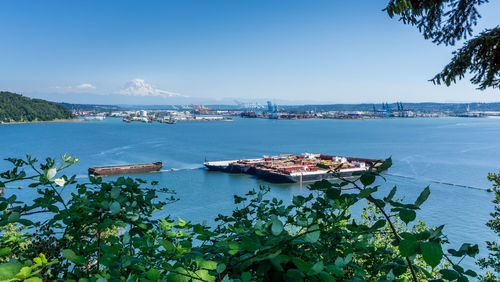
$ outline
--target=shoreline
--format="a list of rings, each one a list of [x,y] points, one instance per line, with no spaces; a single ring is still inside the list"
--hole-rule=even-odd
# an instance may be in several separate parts
[[[77,118],[75,119],[62,119],[46,121],[28,121],[18,122],[20,121],[12,122],[0,122],[0,126],[5,125],[10,125],[29,124],[36,124],[51,123],[55,123],[74,122],[82,122],[86,120]]]

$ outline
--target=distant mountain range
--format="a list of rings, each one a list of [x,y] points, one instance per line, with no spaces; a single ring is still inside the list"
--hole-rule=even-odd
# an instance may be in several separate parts
[[[23,96],[22,95],[10,92],[0,92],[0,122],[22,122],[45,121],[49,121],[65,119],[72,119],[75,117],[70,110],[58,104],[39,99],[34,99]]]

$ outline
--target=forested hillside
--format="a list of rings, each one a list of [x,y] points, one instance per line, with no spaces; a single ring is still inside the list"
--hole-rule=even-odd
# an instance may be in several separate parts
[[[70,119],[74,118],[73,114],[67,109],[62,106],[40,99],[33,99],[14,93],[0,91],[0,122],[19,122],[42,121],[48,121],[60,119]]]

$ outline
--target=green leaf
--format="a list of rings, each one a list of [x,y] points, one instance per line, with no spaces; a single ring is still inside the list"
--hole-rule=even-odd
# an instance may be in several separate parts
[[[308,275],[315,275],[322,271],[324,269],[324,265],[322,261],[319,261],[311,267],[310,272],[309,270]]]
[[[471,270],[467,270],[466,272],[465,270],[465,274],[472,277],[477,277],[477,273]]]
[[[248,272],[243,272],[241,275],[241,279],[243,282],[247,282],[251,280],[252,279],[252,275]]]
[[[48,261],[43,253],[41,253],[38,258],[40,258],[40,259],[42,263],[42,265],[47,265],[48,263]],[[50,262],[53,263],[54,263],[54,261]],[[57,261],[56,259],[55,261]]]
[[[200,224],[197,224],[193,226],[193,232],[197,234],[204,234],[206,233],[205,230],[204,226]]]
[[[369,196],[371,194],[377,191],[379,189],[376,187],[372,187],[374,188],[366,188],[361,191],[358,195],[358,198],[365,198]]]
[[[280,235],[283,230],[283,223],[276,217],[272,219],[271,231],[274,236],[276,236]]]
[[[123,244],[127,244],[129,243],[131,238],[129,233],[128,232],[124,234],[123,235],[123,239],[122,237]]]
[[[7,280],[11,279],[12,278],[19,272],[22,267],[22,264],[16,261],[11,261],[13,262],[4,263],[0,264],[0,281]]]
[[[327,266],[328,271],[332,272],[335,275],[340,277],[344,276],[345,272],[338,264],[337,266],[337,260],[336,260],[335,264],[331,264]],[[342,258],[340,258],[338,257],[337,259],[341,259],[343,263],[343,261]]]
[[[69,249],[66,249],[62,251],[62,256],[72,262],[78,265],[82,265],[85,264],[85,259],[81,256],[77,256],[73,250]]]
[[[332,183],[327,180],[320,180],[322,181],[317,181],[315,182],[311,185],[309,187],[310,190],[324,190],[328,189],[332,187]]]
[[[284,279],[284,281],[293,282],[301,282],[303,281],[303,277],[305,276],[303,272],[297,269],[296,269],[290,268],[292,269],[288,269],[286,273],[286,279]]]
[[[175,250],[175,248],[172,242],[169,242],[171,241],[161,239],[160,241],[159,241],[162,246],[164,247],[167,252],[171,252]]]
[[[217,265],[216,270],[217,274],[219,274],[223,272],[224,272],[225,268],[226,270],[226,265],[223,263],[221,263]]]
[[[147,278],[153,281],[158,281],[160,279],[161,275],[160,271],[154,268],[150,268],[146,273]]]
[[[329,171],[330,167],[320,163],[319,163],[315,165],[318,167],[324,169],[328,169]]]
[[[421,193],[415,202],[415,206],[419,207],[422,204],[427,200],[430,194],[430,189],[428,185]]]
[[[375,182],[376,176],[370,173],[365,173],[367,174],[363,174],[360,178],[361,183],[365,186],[369,186],[370,185],[374,182]]]
[[[390,270],[393,272],[393,275],[398,276],[403,275],[407,270],[407,265],[401,264],[396,264],[393,269]],[[426,269],[422,270],[425,271],[425,270]]]
[[[213,261],[204,260],[200,262],[199,267],[199,268],[204,269],[211,270],[215,270],[217,267],[217,262]]]
[[[29,278],[24,280],[24,282],[42,282],[43,280],[41,278],[37,277],[31,277]]]
[[[442,248],[440,244],[436,242],[425,242],[427,243],[422,243],[420,246],[422,254],[423,257],[425,262],[433,268],[439,264],[443,256],[443,253]]]
[[[400,209],[399,215],[401,219],[402,220],[407,224],[412,221],[415,220],[416,216],[416,212],[412,210],[406,209],[402,209],[401,211]]]
[[[456,271],[448,269],[442,269],[438,272],[440,272],[443,278],[449,281],[455,280],[459,277],[459,273],[456,272]]]
[[[319,226],[317,225],[313,225],[308,229],[308,233],[310,230],[311,232],[306,234],[304,240],[310,243],[314,243],[317,242],[320,236]]]
[[[334,263],[337,266],[341,268],[345,266],[348,263],[346,262],[345,262],[344,258],[340,257],[337,257]]]
[[[30,267],[24,266],[26,267],[22,267],[20,271],[17,273],[15,277],[18,278],[24,279],[25,278],[29,277],[32,271],[31,267]]]
[[[473,257],[475,257],[479,252],[479,248],[477,244],[473,245],[468,247],[466,252],[468,256]]]
[[[386,221],[385,219],[381,219],[376,222],[375,223],[371,228],[374,229],[379,229],[385,226],[386,225]]]
[[[416,234],[418,240],[425,240],[429,239],[431,233],[427,230],[425,230],[421,231],[422,232]]]
[[[401,256],[406,257],[410,257],[416,254],[418,250],[419,244],[420,243],[416,240],[411,238],[412,239],[406,239],[401,241],[398,246]]]
[[[388,169],[392,166],[392,158],[387,158],[382,164],[377,167],[377,171],[380,172],[384,171]]]
[[[328,273],[324,271],[321,271],[319,274],[319,276],[322,282],[323,281],[330,282],[334,282],[336,281],[334,277]]]
[[[12,204],[16,201],[17,197],[15,194],[13,195],[11,195],[7,200],[9,204]]]
[[[430,234],[429,239],[430,240],[437,238],[439,238],[441,236],[443,228],[444,228],[444,225],[442,225],[434,229],[432,233]],[[463,244],[461,248],[461,249],[463,248],[465,244]]]
[[[294,257],[293,259],[292,257],[292,261],[302,272],[306,273],[311,269],[311,265],[307,262],[306,262],[299,258]]]
[[[26,219],[19,219],[18,222],[19,223],[25,226],[30,226],[35,224],[31,221]]]
[[[395,194],[397,190],[397,188],[395,185],[391,190],[389,194],[384,200],[387,201],[391,201]]]
[[[215,277],[209,274],[208,270],[202,270],[204,269],[196,271],[194,276],[199,277],[201,281],[215,281]],[[197,281],[199,279],[197,279],[193,281]]]
[[[178,225],[182,227],[186,225],[187,224],[186,221],[178,217],[177,216],[178,224]]]
[[[12,248],[6,247],[2,248],[0,248],[0,256],[4,256],[10,253],[11,249]]]
[[[457,265],[453,265],[453,269],[460,274],[460,273],[464,273],[464,270],[461,266]]]
[[[115,201],[116,202],[113,202],[110,206],[110,208],[109,208],[112,214],[117,214],[121,211],[121,207],[119,203]]]
[[[114,186],[111,190],[110,194],[111,198],[116,199],[119,197],[120,193],[120,187],[118,186]]]
[[[344,259],[344,263],[347,264],[350,262],[351,262],[352,259],[354,255],[352,254],[354,253],[349,253],[349,255],[348,253]]]
[[[328,198],[333,200],[338,199],[341,193],[341,189],[331,188],[326,191],[326,195]]]
[[[237,253],[240,249],[240,247],[238,243],[234,242],[228,242],[228,246],[230,250],[229,249],[229,254],[233,255]]]
[[[58,213],[59,212],[59,208],[57,206],[53,205],[49,205],[47,208],[48,210],[54,213]]]
[[[17,222],[18,221],[20,217],[20,213],[18,212],[11,212],[8,218],[8,222],[11,223]]]
[[[175,273],[169,273],[166,280],[170,282],[170,281],[175,282],[189,282],[193,280],[188,277],[189,276],[185,276],[190,274],[187,270],[181,267],[178,267],[174,269],[175,271]]]

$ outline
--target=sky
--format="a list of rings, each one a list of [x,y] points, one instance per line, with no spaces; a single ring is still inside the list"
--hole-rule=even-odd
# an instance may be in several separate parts
[[[417,29],[390,18],[382,10],[389,1],[271,0],[101,1],[0,1],[0,89],[58,102],[102,104],[151,104],[232,103],[236,100],[246,102],[270,100],[290,104],[317,103],[375,103],[400,101],[409,102],[500,102],[500,90],[480,91],[466,79],[450,87],[433,85],[429,80],[448,63],[454,50],[461,46],[438,46],[424,39]],[[476,32],[499,25],[500,1],[492,1],[480,7],[481,16]]]

